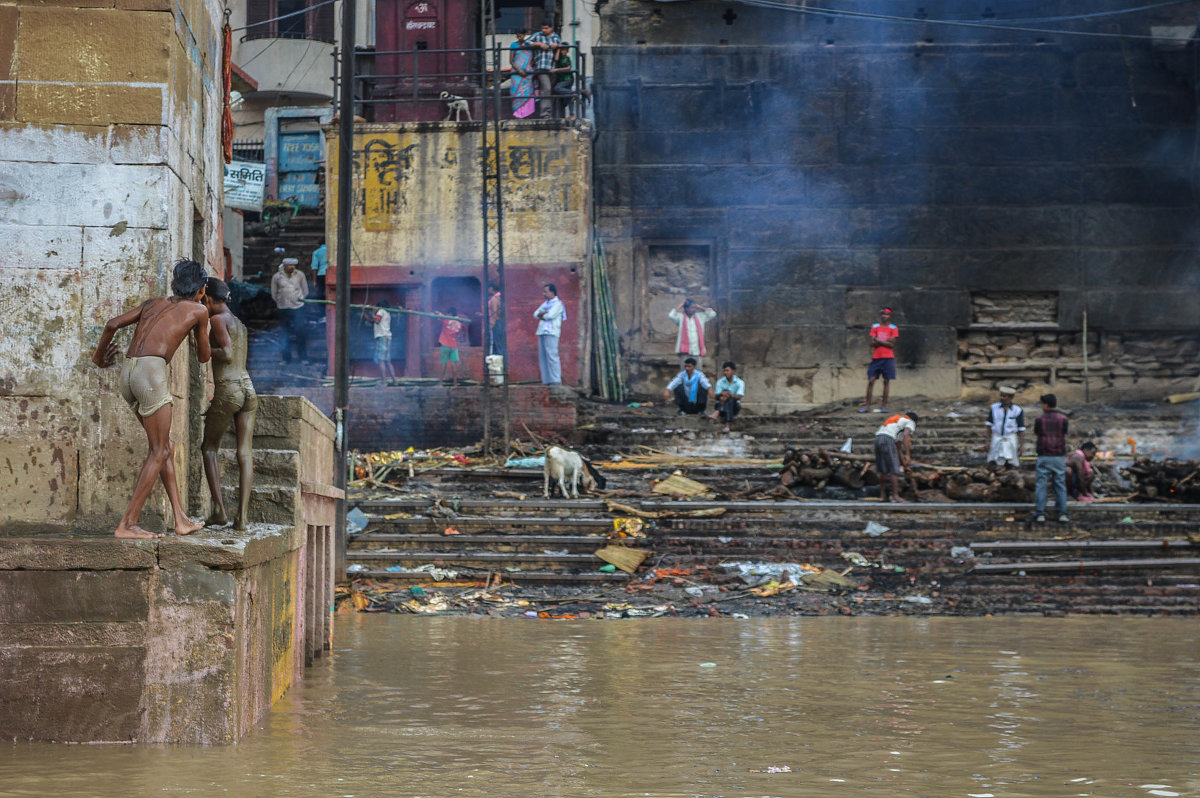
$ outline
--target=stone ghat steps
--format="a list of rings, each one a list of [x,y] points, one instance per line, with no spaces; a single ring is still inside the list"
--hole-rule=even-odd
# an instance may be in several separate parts
[[[485,550],[500,553],[515,553],[544,554],[546,549],[566,550],[572,553],[590,553],[607,544],[607,539],[602,535],[523,535],[519,534],[499,535],[477,534],[454,536],[452,541],[439,534],[414,534],[366,533],[353,538],[353,550],[357,552],[386,550],[403,551],[446,551],[456,544],[467,549]]]
[[[255,449],[253,454],[254,470],[250,501],[248,522],[291,526],[295,524],[295,486],[299,480],[300,459],[298,451],[290,450]],[[239,491],[239,474],[235,449],[221,449],[217,455],[221,476],[222,497],[227,514],[231,519],[237,508]]]
[[[1200,576],[1184,577],[1194,581],[1184,584],[1172,584],[1168,576],[1163,575],[1116,578],[1110,575],[1059,577],[1048,582],[1045,577],[1003,581],[996,578],[959,584],[943,584],[938,591],[942,596],[954,601],[960,609],[976,608],[980,611],[997,614],[1061,615],[1066,614],[1134,614],[1176,616],[1200,615]]]
[[[457,563],[452,566],[459,573],[458,580],[473,580],[483,583],[488,579],[498,575],[506,582],[518,584],[553,586],[594,585],[598,587],[627,584],[631,577],[623,572],[609,573],[585,571],[575,572],[524,570],[517,572],[504,571],[493,568],[470,568]],[[377,567],[368,567],[348,573],[349,578],[364,578],[385,580],[403,583],[426,584],[431,581],[431,575],[427,572],[399,566],[397,570]]]

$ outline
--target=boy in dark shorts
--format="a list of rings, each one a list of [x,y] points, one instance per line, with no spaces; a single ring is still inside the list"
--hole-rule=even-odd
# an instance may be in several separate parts
[[[872,349],[872,359],[867,371],[868,381],[864,406],[858,411],[865,413],[871,411],[873,387],[879,377],[883,377],[884,385],[880,408],[875,412],[887,412],[890,382],[896,378],[894,347],[899,335],[898,327],[891,323],[892,311],[888,308],[883,308],[880,313],[880,322],[870,327],[869,338]]]
[[[880,481],[880,496],[882,501],[905,502],[899,495],[899,476],[908,470],[911,460],[911,439],[919,419],[915,411],[888,417],[876,432],[875,445],[876,468]]]
[[[161,478],[173,511],[176,535],[185,535],[202,528],[202,524],[191,521],[184,513],[180,499],[173,462],[173,445],[170,440],[173,400],[170,392],[168,363],[181,343],[192,332],[199,363],[210,360],[207,310],[201,302],[204,296],[207,277],[204,267],[195,261],[181,260],[175,266],[172,284],[173,296],[147,300],[135,309],[111,319],[106,323],[92,359],[101,369],[114,365],[119,352],[113,341],[117,331],[132,324],[137,324],[119,378],[120,392],[136,414],[147,435],[149,451],[138,477],[131,500],[114,533],[117,538],[157,538],[163,536],[143,529],[136,524],[155,481]]]

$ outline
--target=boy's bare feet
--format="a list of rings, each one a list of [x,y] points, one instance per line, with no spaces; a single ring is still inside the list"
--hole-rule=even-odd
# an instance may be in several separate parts
[[[116,538],[125,539],[154,539],[163,537],[163,534],[153,533],[148,531],[136,525],[126,525],[122,523],[116,529],[114,534]]]
[[[204,522],[204,526],[209,527],[221,527],[225,526],[229,523],[224,513],[223,509],[217,509]]]
[[[203,528],[204,524],[200,522],[195,522],[185,517],[180,521],[176,521],[175,533],[181,536],[190,534]]]

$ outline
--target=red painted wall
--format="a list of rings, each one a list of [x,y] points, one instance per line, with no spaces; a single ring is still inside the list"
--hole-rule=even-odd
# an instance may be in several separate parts
[[[470,88],[479,84],[478,77],[461,75],[479,66],[466,51],[476,46],[478,35],[478,3],[473,0],[379,0],[376,5],[376,65],[375,96],[411,98],[413,91],[414,64],[418,75],[416,91],[420,102],[380,103],[374,106],[374,121],[436,121],[444,118],[446,109],[439,96],[443,90],[462,96],[470,96]],[[417,54],[411,52],[423,45],[426,50],[463,50],[459,52]],[[410,51],[401,54],[388,51]]]
[[[563,324],[560,340],[560,354],[563,384],[579,387],[583,377],[582,350],[582,303],[580,276],[582,264],[530,264],[505,265],[509,380],[513,382],[540,381],[534,312],[543,300],[542,287],[546,282],[555,284],[566,308],[567,317]],[[362,287],[372,286],[372,295],[388,296],[389,286],[420,286],[420,307],[410,301],[405,303],[407,308],[440,312],[442,308],[433,308],[433,281],[440,277],[478,276],[479,272],[456,267],[351,266],[352,302]],[[420,352],[420,374],[410,368],[409,376],[438,377],[441,372],[436,341],[440,328],[440,321],[418,317],[419,341],[411,351]],[[482,346],[461,346],[462,370],[472,379],[483,380],[484,351]],[[335,299],[336,267],[331,265],[327,277],[328,298]],[[333,312],[331,308],[326,318],[331,352],[334,327]],[[472,316],[483,308],[457,307],[460,316]],[[483,292],[486,301],[486,285]]]

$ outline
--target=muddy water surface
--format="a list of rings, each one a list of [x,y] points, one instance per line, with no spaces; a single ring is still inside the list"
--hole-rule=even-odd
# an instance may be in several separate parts
[[[338,651],[283,701],[247,741],[228,747],[0,745],[0,795],[472,796],[1118,796],[1200,795],[1200,625],[1193,620],[940,618],[670,619],[615,621],[495,620],[358,615],[338,617]]]

